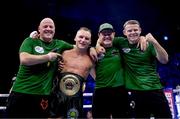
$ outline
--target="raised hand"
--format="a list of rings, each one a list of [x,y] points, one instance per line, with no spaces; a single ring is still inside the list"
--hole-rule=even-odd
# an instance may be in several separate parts
[[[35,39],[39,37],[39,35],[37,31],[32,31],[34,32],[31,32],[29,37],[32,37],[30,38]]]

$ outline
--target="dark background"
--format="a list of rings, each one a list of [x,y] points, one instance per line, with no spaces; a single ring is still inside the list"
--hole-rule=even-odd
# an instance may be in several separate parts
[[[178,1],[174,0],[6,0],[1,3],[1,18],[1,57],[1,66],[0,89],[0,93],[7,93],[11,86],[11,80],[18,70],[19,62],[18,50],[22,42],[32,31],[37,30],[39,23],[42,19],[46,17],[50,17],[54,19],[56,26],[56,33],[55,37],[66,41],[70,43],[74,43],[73,39],[75,34],[79,27],[84,26],[92,29],[93,39],[92,46],[96,43],[98,28],[101,23],[107,22],[111,23],[114,27],[116,31],[116,36],[122,36],[122,27],[125,21],[131,19],[135,19],[139,21],[143,30],[143,35],[151,32],[154,36],[167,51],[170,57],[170,62],[166,65],[159,65],[159,72],[165,86],[175,86],[180,83],[180,54],[180,50],[178,41],[180,38],[180,8],[178,5]],[[164,36],[166,36],[170,39],[164,40]]]

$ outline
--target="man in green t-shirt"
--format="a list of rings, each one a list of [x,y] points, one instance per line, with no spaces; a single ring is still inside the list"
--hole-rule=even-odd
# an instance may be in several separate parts
[[[130,96],[132,99],[134,103],[134,110],[135,114],[134,116],[138,118],[150,118],[150,116],[152,116],[156,118],[170,118],[172,117],[168,102],[164,94],[162,85],[161,84],[156,68],[156,61],[157,59],[160,63],[165,64],[168,62],[168,55],[164,48],[162,47],[152,35],[153,34],[149,33],[144,37],[142,37],[143,39],[147,41],[147,49],[144,51],[137,47],[139,39],[140,39],[141,29],[139,22],[136,20],[129,20],[124,24],[124,28],[123,32],[124,34],[127,38],[120,37],[116,37],[114,40],[114,47],[118,47],[122,50],[123,62],[124,60],[125,84],[126,88],[130,91]]]
[[[35,40],[32,40],[32,38],[26,38],[23,42],[19,50],[20,64],[16,79],[13,86],[8,99],[7,108],[7,116],[9,117],[13,117],[20,118],[18,117],[27,118],[25,117],[31,118],[35,117],[37,118],[44,117],[48,117],[48,101],[51,89],[52,89],[52,82],[55,75],[57,63],[56,60],[59,54],[57,54],[61,53],[65,50],[71,49],[74,47],[73,46],[61,40],[55,39],[53,38],[55,33],[55,26],[53,20],[50,18],[44,18],[40,23],[38,29],[40,35],[39,39]],[[55,49],[58,53],[53,52]]]
[[[128,99],[128,94],[124,86],[124,75],[122,63],[122,58],[119,52],[118,48],[113,47],[113,40],[115,36],[115,34],[114,29],[112,25],[108,23],[105,23],[99,26],[99,39],[102,39],[100,43],[105,49],[107,51],[103,54],[100,54],[98,62],[97,62],[95,67],[96,73],[95,84],[95,88],[93,96],[93,100],[92,109],[93,118],[111,118],[109,117],[116,118],[123,118],[127,117]]]

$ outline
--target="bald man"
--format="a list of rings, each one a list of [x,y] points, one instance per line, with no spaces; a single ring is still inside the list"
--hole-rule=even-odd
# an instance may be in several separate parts
[[[53,38],[55,33],[55,26],[54,21],[50,18],[44,18],[40,23],[38,29],[40,37],[36,40],[32,40],[32,38],[26,38],[23,42],[20,48],[19,52],[20,64],[16,79],[12,88],[12,90],[8,99],[7,108],[7,117],[12,118],[39,118],[48,117],[49,99],[50,93],[52,89],[52,82],[55,77],[55,73],[57,70],[56,65],[57,67],[57,60],[56,60],[59,54],[57,54],[61,53],[65,50],[71,49],[74,47],[73,46],[61,40],[55,39]],[[53,52],[55,49],[58,53]]]

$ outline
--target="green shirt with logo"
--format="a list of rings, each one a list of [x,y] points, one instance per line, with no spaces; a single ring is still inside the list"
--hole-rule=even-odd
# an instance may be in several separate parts
[[[52,62],[47,62],[30,66],[22,65],[19,66],[19,70],[17,74],[16,81],[15,81],[13,86],[12,91],[29,94],[45,95],[49,95],[52,88],[52,83],[55,76],[55,74],[57,70],[57,61],[50,61]],[[19,52],[26,52],[30,54],[37,55],[41,55],[46,54],[55,49],[56,49],[56,52],[61,53],[65,50],[72,49],[73,47],[71,44],[67,43],[64,41],[56,39],[53,39],[51,43],[48,43],[43,41],[39,39],[26,38],[23,42],[20,48]]]
[[[96,76],[95,85],[96,83],[95,89],[107,87],[115,87],[124,85],[124,80],[122,64],[122,59],[119,52],[119,49],[112,47],[110,48],[106,48],[106,52],[104,57],[100,59],[96,65]]]
[[[162,87],[161,83],[160,82],[159,75],[157,74],[156,63],[156,53],[153,45],[150,42],[147,48],[147,50],[143,51],[140,50],[140,48],[137,48],[137,44],[129,44],[127,38],[120,37],[116,37],[114,40],[113,45],[118,48],[122,50],[122,54],[124,63],[125,81],[125,85],[127,89],[138,90],[150,90],[161,89]]]

